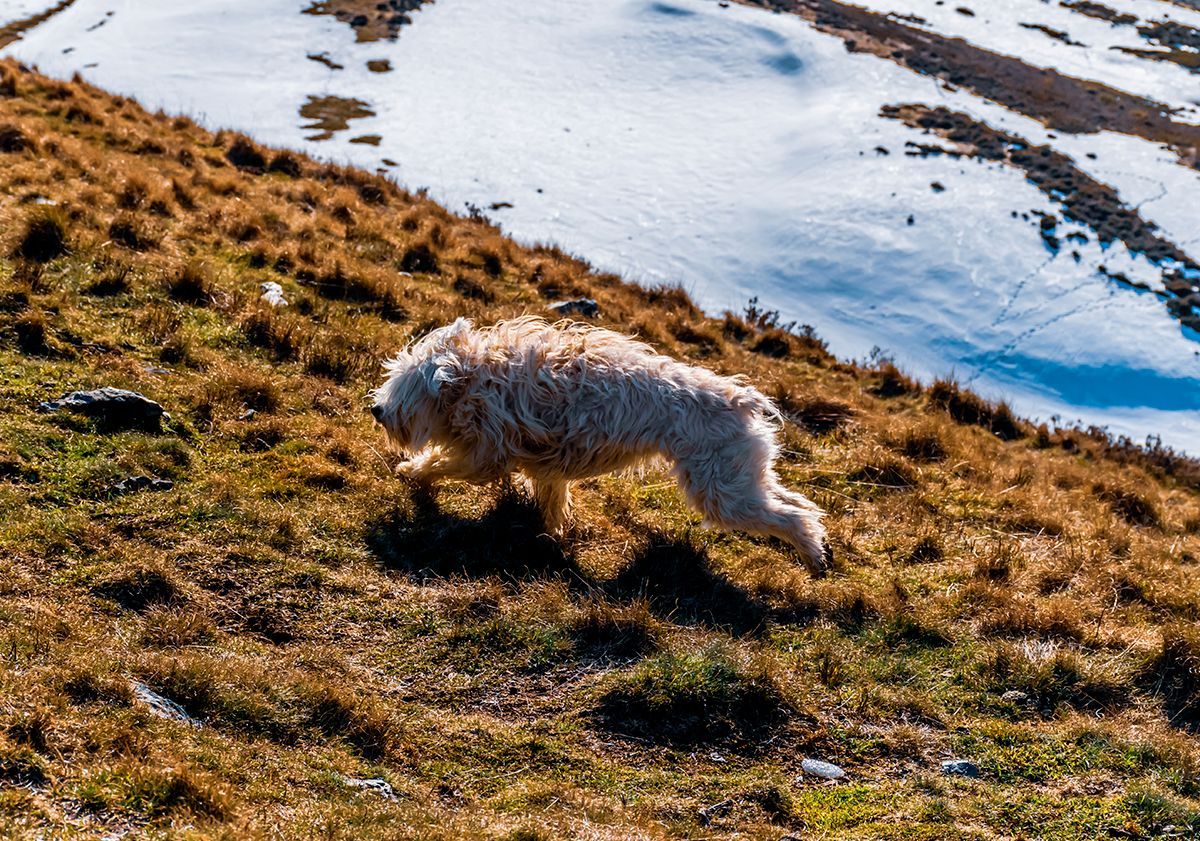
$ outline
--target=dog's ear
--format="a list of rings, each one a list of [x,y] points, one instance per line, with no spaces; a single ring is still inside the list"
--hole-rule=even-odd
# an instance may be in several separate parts
[[[427,389],[431,395],[439,395],[443,393],[447,386],[456,383],[462,378],[463,370],[461,359],[454,353],[436,353],[424,366],[424,373]]]
[[[445,350],[461,344],[462,338],[473,329],[473,322],[469,319],[460,317],[450,324],[436,329],[425,336],[421,343],[438,350]]]
[[[443,398],[449,397],[454,385],[458,383],[464,378],[465,372],[464,360],[461,351],[464,337],[473,329],[473,321],[460,316],[452,323],[429,334],[428,339],[431,343],[432,352],[425,371],[426,385],[430,394]]]

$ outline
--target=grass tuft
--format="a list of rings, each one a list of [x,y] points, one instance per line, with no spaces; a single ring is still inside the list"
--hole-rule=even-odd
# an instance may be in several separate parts
[[[749,740],[761,737],[786,717],[790,709],[779,683],[763,664],[749,661],[726,647],[712,646],[697,652],[665,652],[647,659],[630,671],[619,676],[601,698],[597,708],[598,719],[607,729],[659,742],[681,745],[730,739]]]
[[[26,217],[24,229],[13,252],[14,256],[39,263],[44,263],[68,253],[68,223],[66,215],[55,207],[39,207]]]
[[[205,262],[198,260],[189,260],[179,272],[168,275],[162,283],[170,299],[183,303],[194,305],[204,305],[211,301],[215,287],[211,267]]]
[[[1009,441],[1020,439],[1026,435],[1022,423],[1016,419],[1006,403],[993,404],[964,389],[951,380],[939,379],[929,389],[928,396],[930,404],[945,411],[959,423],[983,427],[1002,440]]]

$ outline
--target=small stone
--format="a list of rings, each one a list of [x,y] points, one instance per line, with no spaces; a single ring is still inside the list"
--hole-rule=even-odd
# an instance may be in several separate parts
[[[980,774],[979,767],[969,760],[956,759],[956,760],[941,761],[941,770],[944,775],[956,775],[971,778],[979,778]]]
[[[827,780],[837,780],[846,776],[846,772],[841,768],[831,763],[818,760],[808,759],[804,759],[801,764],[801,767],[804,772]]]
[[[599,313],[599,306],[595,300],[583,298],[573,300],[563,301],[549,305],[547,309],[559,315],[568,315],[577,313],[589,318],[595,318]]]
[[[198,728],[202,723],[188,714],[180,704],[155,692],[143,683],[134,681],[131,685],[136,699],[149,707],[150,711],[160,717],[179,721]]]
[[[1029,701],[1029,695],[1023,691],[1017,690],[1011,690],[1004,692],[1001,696],[1001,700],[1007,703],[1018,704],[1023,704]]]
[[[386,799],[393,800],[398,799],[392,787],[384,780],[380,778],[362,778],[344,777],[343,781],[349,786],[375,792]]]
[[[163,491],[172,489],[174,485],[173,481],[166,479],[161,479],[140,475],[126,478],[114,484],[109,490],[115,494],[125,494],[147,489],[154,491]]]
[[[91,417],[108,429],[128,429],[135,428],[153,431],[159,430],[162,417],[168,417],[161,405],[136,392],[109,387],[104,387],[90,391],[74,391],[56,400],[40,403],[35,409],[42,413],[52,413],[65,410]]]
[[[698,810],[698,817],[701,825],[706,827],[711,825],[712,818],[725,814],[732,810],[737,803],[732,797]]]

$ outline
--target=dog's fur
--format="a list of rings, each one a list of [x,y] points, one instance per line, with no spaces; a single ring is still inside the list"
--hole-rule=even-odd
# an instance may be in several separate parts
[[[549,324],[539,318],[523,317],[478,329],[462,318],[419,339],[384,364],[388,378],[373,394],[372,414],[383,427],[392,448],[408,456],[396,473],[424,482],[446,477],[482,484],[522,473],[551,532],[560,532],[570,513],[570,482],[665,458],[691,504],[712,524],[780,538],[795,547],[806,566],[815,573],[825,566],[828,551],[819,508],[806,498],[783,487],[772,467],[779,451],[776,435],[780,414],[767,397],[740,380],[681,363],[619,333],[578,323]]]

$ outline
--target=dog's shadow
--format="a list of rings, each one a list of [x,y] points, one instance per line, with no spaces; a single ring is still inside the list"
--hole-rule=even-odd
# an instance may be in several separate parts
[[[706,550],[687,536],[680,537],[655,530],[647,530],[643,544],[630,563],[612,580],[601,585],[606,594],[618,602],[644,598],[654,614],[671,623],[719,629],[740,636],[756,634],[765,628],[772,611],[748,592],[713,569]]]
[[[566,581],[570,589],[602,595],[619,604],[644,599],[653,614],[670,623],[718,629],[740,636],[760,633],[777,613],[714,569],[704,547],[689,536],[641,528],[637,551],[619,574],[607,581],[597,581],[578,565],[571,540],[561,541],[546,533],[539,512],[530,499],[514,489],[504,489],[493,506],[479,518],[467,518],[440,510],[430,492],[416,487],[410,505],[396,507],[367,522],[365,537],[367,549],[382,567],[403,572],[416,581],[455,577],[476,578],[497,577],[518,582],[551,577]]]
[[[441,510],[428,489],[417,487],[411,493],[411,506],[393,508],[368,521],[365,531],[366,548],[382,567],[404,572],[416,580],[462,576],[469,578],[499,577],[517,580],[553,576],[570,579],[583,576],[569,548],[546,532],[539,512],[533,502],[513,489],[503,489],[494,506],[480,518],[463,517]]]

